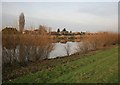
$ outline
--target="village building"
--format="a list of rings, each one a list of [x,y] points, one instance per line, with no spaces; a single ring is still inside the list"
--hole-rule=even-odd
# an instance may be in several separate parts
[[[52,41],[52,42],[56,43],[57,42],[66,43],[67,41],[72,42],[80,42],[84,35],[85,36],[87,37],[89,35],[95,35],[92,33],[85,33],[81,32],[80,34],[80,32],[76,32],[68,31],[64,28],[61,32],[60,29],[56,32],[56,31],[47,32],[46,28],[45,30],[46,27],[45,27],[41,25],[40,24],[39,29],[29,30],[24,30],[23,33],[24,34],[41,35],[45,36],[43,35],[45,34],[50,35],[50,37]],[[7,29],[10,33],[11,32],[15,33],[18,32],[15,28],[10,28],[6,27],[4,30],[3,28],[3,32],[5,33],[8,31],[4,31],[5,30]],[[8,30],[13,30],[11,31]]]

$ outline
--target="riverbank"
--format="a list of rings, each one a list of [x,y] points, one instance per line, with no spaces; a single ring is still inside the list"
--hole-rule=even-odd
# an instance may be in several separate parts
[[[50,59],[38,61],[30,64],[26,67],[16,67],[16,69],[14,70],[9,70],[9,67],[3,74],[3,78],[6,82],[13,83],[51,83],[49,82],[56,83],[73,83],[77,82],[82,83],[90,83],[113,82],[118,82],[118,46],[114,45],[115,46],[105,47],[107,48],[102,48],[96,51],[92,51],[82,55],[74,54],[68,57],[61,57],[53,59]]]

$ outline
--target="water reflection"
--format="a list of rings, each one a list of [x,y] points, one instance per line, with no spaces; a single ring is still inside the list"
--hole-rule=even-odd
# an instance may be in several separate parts
[[[72,42],[62,43],[58,42],[60,43],[55,43],[55,49],[50,53],[49,58],[53,58],[65,56],[67,55],[66,51],[64,47],[67,46],[68,43],[70,46],[70,55],[76,52],[77,52],[77,46],[79,42]]]
[[[5,64],[20,63],[23,65],[28,63],[26,62],[33,62],[39,59],[52,58],[60,57],[68,55],[67,54],[67,53],[65,49],[65,45],[66,47],[69,43],[70,48],[70,52],[69,56],[70,55],[76,52],[77,52],[77,44],[80,42],[72,42],[62,43],[58,42],[60,43],[52,43],[55,45],[53,50],[52,51],[48,51],[51,53],[48,53],[47,49],[51,47],[45,48],[44,46],[43,48],[40,46],[25,45],[19,44],[21,45],[13,45],[13,47],[11,48],[7,48],[7,47],[3,45],[2,49],[3,59],[2,57],[3,62],[1,63]],[[44,54],[50,54],[48,56]]]

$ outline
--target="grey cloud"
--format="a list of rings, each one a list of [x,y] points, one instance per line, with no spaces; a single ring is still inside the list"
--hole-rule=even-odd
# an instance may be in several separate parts
[[[80,3],[78,7],[79,7],[78,12],[80,13],[84,12],[82,13],[88,13],[98,16],[106,16],[104,17],[115,15],[117,14],[118,9],[117,5],[119,4],[116,2],[91,2],[87,3]]]

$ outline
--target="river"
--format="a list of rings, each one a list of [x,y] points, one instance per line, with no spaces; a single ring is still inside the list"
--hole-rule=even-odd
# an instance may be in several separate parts
[[[65,50],[65,46],[66,48],[69,44],[69,55],[74,54],[76,51],[77,53],[78,43],[79,42],[69,42],[65,43],[52,43],[55,44],[54,48],[49,54],[49,56],[43,56],[41,55],[42,53],[39,54],[39,52],[45,52],[40,50],[42,49],[37,50],[39,49],[38,48],[27,46],[22,46],[20,49],[20,46],[16,46],[15,48],[11,48],[7,49],[6,47],[2,47],[2,52],[3,56],[2,57],[3,63],[8,63],[13,62],[11,63],[18,62],[25,62],[32,61],[36,61],[37,57],[40,59],[44,59],[47,58],[49,59],[59,57],[67,56],[67,51]]]
[[[74,52],[78,52],[77,51],[78,42],[72,42],[62,43],[58,42],[60,43],[55,43],[55,45],[54,50],[50,53],[49,58],[53,58],[66,56],[67,54],[65,49],[65,45],[66,47],[68,43],[70,46],[70,55],[76,53]]]

